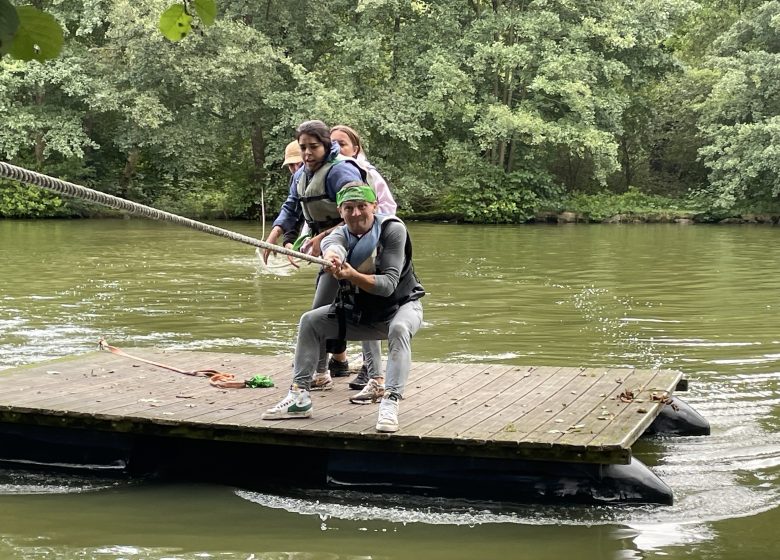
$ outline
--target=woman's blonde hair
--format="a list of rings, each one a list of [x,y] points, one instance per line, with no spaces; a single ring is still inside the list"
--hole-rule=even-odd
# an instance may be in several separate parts
[[[362,152],[365,154],[362,143],[360,135],[352,128],[346,125],[336,125],[330,128],[331,135],[335,131],[340,131],[346,134],[349,138],[352,143],[357,149],[356,156]]]

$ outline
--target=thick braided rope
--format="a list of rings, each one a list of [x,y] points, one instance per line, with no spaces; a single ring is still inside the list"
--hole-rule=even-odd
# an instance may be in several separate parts
[[[91,202],[151,219],[166,221],[257,247],[267,249],[313,263],[327,266],[329,262],[323,259],[295,251],[228,230],[186,218],[81,186],[11,165],[0,161],[0,176],[43,188],[65,196],[87,200]]]

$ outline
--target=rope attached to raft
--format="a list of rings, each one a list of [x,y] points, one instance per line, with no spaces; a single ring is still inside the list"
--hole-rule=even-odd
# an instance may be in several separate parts
[[[110,345],[103,339],[100,339],[98,343],[99,349],[108,351],[116,355],[131,359],[181,374],[192,376],[208,377],[211,385],[218,388],[260,388],[273,387],[274,385],[270,377],[262,375],[256,375],[251,378],[244,381],[236,380],[235,374],[222,372],[212,369],[185,370],[129,354],[118,348]]]

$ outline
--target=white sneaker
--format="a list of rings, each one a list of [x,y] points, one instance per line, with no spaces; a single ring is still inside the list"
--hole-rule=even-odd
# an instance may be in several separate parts
[[[390,433],[398,431],[399,427],[398,420],[398,413],[399,403],[394,397],[387,397],[382,399],[379,406],[378,419],[376,426],[376,431]]]
[[[378,383],[377,380],[372,378],[361,391],[349,399],[352,404],[371,404],[380,401],[384,395],[385,388],[384,385]]]
[[[311,385],[311,391],[322,391],[329,390],[333,388],[333,381],[331,376],[329,372],[323,373],[315,373]]]
[[[295,418],[306,418],[311,417],[312,411],[312,403],[308,391],[299,388],[295,385],[293,385],[285,398],[276,405],[263,413],[261,418],[264,420],[271,420]]]

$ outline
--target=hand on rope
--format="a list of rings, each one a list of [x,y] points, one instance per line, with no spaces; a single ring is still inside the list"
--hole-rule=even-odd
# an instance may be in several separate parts
[[[131,355],[116,347],[109,345],[105,340],[101,338],[98,343],[99,349],[108,351],[114,354],[185,375],[208,377],[211,385],[218,388],[260,388],[273,387],[274,385],[270,377],[262,375],[256,375],[245,381],[239,381],[234,374],[222,372],[213,369],[185,370],[143,358]]]

